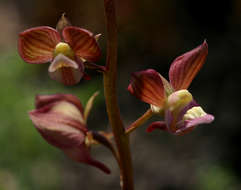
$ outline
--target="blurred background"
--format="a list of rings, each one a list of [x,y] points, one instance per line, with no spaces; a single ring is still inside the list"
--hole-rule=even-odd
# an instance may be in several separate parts
[[[195,98],[202,106],[206,112],[216,115],[213,124],[200,126],[191,133],[184,136],[174,136],[158,130],[148,135],[145,131],[147,124],[141,127],[131,135],[131,145],[135,175],[135,187],[139,190],[241,190],[241,148],[240,105],[241,25],[241,0],[222,1],[162,0],[116,0],[117,7],[119,38],[118,62],[119,72],[118,85],[119,99],[122,116],[126,125],[130,124],[147,110],[149,106],[133,97],[127,91],[131,73],[135,71],[153,68],[160,72],[163,76],[167,77],[170,64],[178,56],[198,46],[206,39],[209,45],[209,53],[206,63],[191,85],[190,90]],[[94,168],[81,164],[77,164],[66,158],[61,151],[47,144],[38,134],[28,116],[28,111],[34,108],[34,98],[36,94],[71,93],[79,97],[85,106],[87,100],[97,89],[101,92],[96,100],[94,108],[88,122],[89,129],[110,131],[105,109],[101,74],[87,71],[93,79],[89,81],[84,81],[73,87],[66,87],[50,79],[47,72],[48,64],[38,65],[25,64],[20,58],[17,51],[17,43],[18,33],[31,27],[46,25],[54,27],[62,13],[65,12],[74,25],[88,29],[94,32],[103,34],[99,42],[102,50],[102,57],[98,64],[104,65],[106,52],[106,36],[103,7],[103,2],[99,0],[74,0],[70,1],[58,0],[0,0],[0,22],[1,26],[0,43],[0,182],[0,190],[67,190],[119,189],[119,170],[109,151],[101,147],[92,148],[93,156],[110,167],[112,171],[112,175],[106,175]],[[153,122],[162,118],[154,117]]]

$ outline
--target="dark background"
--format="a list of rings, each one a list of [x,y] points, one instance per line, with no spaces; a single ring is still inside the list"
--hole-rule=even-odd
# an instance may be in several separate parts
[[[117,8],[119,37],[118,78],[118,88],[121,113],[126,125],[138,118],[149,106],[133,97],[127,92],[131,72],[153,68],[167,78],[170,64],[178,56],[202,43],[205,38],[209,45],[209,53],[206,63],[191,85],[190,90],[197,101],[201,104],[205,111],[215,116],[215,121],[209,125],[200,126],[191,133],[180,137],[157,131],[150,134],[145,133],[146,124],[131,135],[131,145],[135,175],[135,187],[139,190],[241,190],[241,176],[240,147],[241,143],[240,112],[240,68],[241,60],[240,56],[241,48],[241,0],[220,1],[161,0],[117,0]],[[65,12],[74,25],[88,29],[95,33],[103,33],[99,42],[102,50],[102,57],[98,64],[104,65],[106,52],[106,35],[102,0],[74,0],[70,1],[58,0],[0,0],[0,147],[0,190],[67,190],[119,189],[119,178],[118,168],[109,151],[101,147],[93,147],[93,156],[107,164],[111,168],[112,174],[107,176],[94,168],[81,164],[74,163],[64,156],[62,152],[46,143],[35,130],[27,114],[28,111],[34,108],[34,96],[38,94],[71,93],[79,97],[84,105],[89,97],[96,91],[101,91],[88,122],[89,129],[102,130],[110,130],[108,124],[105,108],[101,74],[91,71],[87,71],[92,77],[92,81],[84,81],[73,87],[66,87],[49,79],[47,71],[48,65],[32,65],[24,63],[17,54],[17,37],[19,32],[31,27],[46,25],[54,27],[62,13]],[[156,117],[151,120],[161,120]]]

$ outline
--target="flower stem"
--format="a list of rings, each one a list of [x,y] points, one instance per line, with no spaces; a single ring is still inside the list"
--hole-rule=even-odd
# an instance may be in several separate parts
[[[132,163],[129,144],[129,137],[125,133],[125,129],[121,118],[117,99],[116,90],[117,65],[117,29],[116,20],[115,7],[114,0],[104,0],[105,14],[106,18],[107,32],[108,37],[107,42],[107,47],[106,68],[106,72],[104,72],[104,90],[106,102],[107,111],[109,119],[110,124],[112,128],[113,133],[119,155],[120,167],[120,183],[123,190],[134,190],[133,175]]]
[[[150,110],[152,109],[148,109],[144,114],[130,125],[126,130],[126,134],[129,134],[141,125],[145,123],[153,114],[154,113]]]

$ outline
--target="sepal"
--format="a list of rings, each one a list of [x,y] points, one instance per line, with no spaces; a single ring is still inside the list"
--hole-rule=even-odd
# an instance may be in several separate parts
[[[71,23],[70,22],[65,15],[67,14],[63,13],[56,26],[56,29],[59,33],[60,34],[62,35],[62,32],[65,27],[70,26],[71,26]]]
[[[77,27],[72,26],[68,26],[63,29],[63,34],[62,32],[65,42],[66,42],[70,45],[74,52],[77,57],[82,58],[90,62],[95,62],[99,60],[101,53],[100,49],[98,45],[95,37],[90,31]]]
[[[42,27],[37,27],[26,30],[23,32],[19,34],[18,45],[18,50],[21,57],[24,61],[28,63],[37,64],[49,62],[53,59],[53,52],[55,48],[56,45],[60,42],[61,38],[58,32],[54,29],[50,27],[46,26],[40,26]]]
[[[136,72],[132,74],[131,82],[128,87],[128,91],[135,96],[141,100],[145,102],[153,105],[158,107],[162,107],[164,103],[165,98],[165,94],[163,85],[162,80],[159,74],[159,73],[152,69],[148,69],[148,70]]]
[[[169,79],[171,84],[175,90],[187,89],[191,83],[193,79],[197,74],[205,62],[206,58],[208,54],[208,45],[206,41],[204,41],[201,45],[190,51],[176,58],[173,62],[170,67],[169,74]]]

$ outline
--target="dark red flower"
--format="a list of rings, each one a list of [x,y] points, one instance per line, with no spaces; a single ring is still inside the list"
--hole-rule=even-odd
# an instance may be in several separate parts
[[[75,161],[85,163],[96,167],[109,174],[110,170],[106,166],[100,162],[92,158],[90,154],[90,147],[88,143],[88,131],[86,123],[87,116],[90,109],[90,107],[86,108],[85,113],[80,102],[78,98],[72,95],[68,94],[57,94],[55,95],[48,95],[36,96],[36,109],[29,113],[30,117],[36,128],[45,140],[50,144],[60,149],[69,157]]]
[[[174,134],[184,134],[194,129],[197,124],[209,123],[215,120],[213,116],[204,112],[202,108],[196,103],[191,94],[187,89],[202,66],[205,62],[208,52],[208,46],[205,40],[203,44],[192,50],[176,58],[171,65],[169,72],[169,82],[157,72],[152,69],[133,73],[131,82],[128,87],[129,92],[141,100],[149,104],[150,104],[152,111],[158,114],[164,114],[165,121],[157,122],[152,123],[147,130],[149,132],[155,129],[160,129],[168,131]]]
[[[83,62],[96,62],[100,58],[101,52],[99,47],[97,43],[97,38],[88,30],[66,24],[60,27],[62,28],[57,27],[58,31],[56,29],[46,26],[42,26],[28,29],[23,32],[19,34],[18,45],[19,54],[24,61],[31,64],[40,64],[44,63],[51,62],[48,70],[51,78],[62,83],[66,85],[73,85],[79,82],[84,75],[85,66]],[[64,20],[64,17],[60,18]]]

